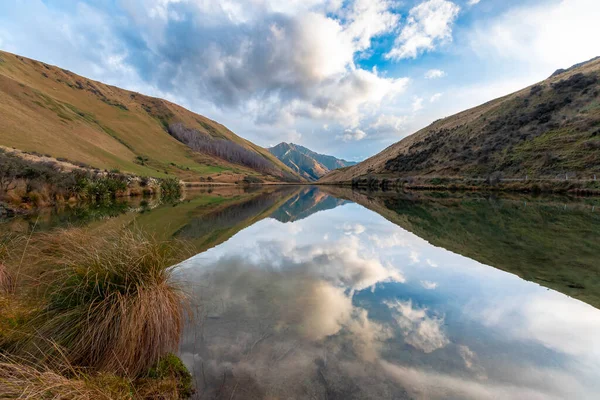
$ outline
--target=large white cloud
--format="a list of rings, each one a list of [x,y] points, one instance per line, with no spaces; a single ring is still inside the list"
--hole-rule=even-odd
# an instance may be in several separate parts
[[[430,353],[445,346],[450,342],[443,330],[444,318],[429,315],[426,309],[413,306],[412,301],[387,301],[383,303],[393,311],[393,317],[404,334],[404,338],[405,342],[426,353]]]
[[[423,52],[433,50],[437,45],[452,41],[452,25],[458,15],[460,8],[455,4],[446,0],[428,0],[416,6],[410,10],[407,24],[404,27],[396,40],[394,47],[387,55],[388,58],[394,59],[415,58]]]

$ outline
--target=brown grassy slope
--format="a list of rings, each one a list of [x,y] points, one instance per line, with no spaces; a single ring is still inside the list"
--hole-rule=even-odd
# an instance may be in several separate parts
[[[117,169],[142,175],[163,176],[166,171],[187,180],[219,173],[246,175],[258,173],[247,167],[230,163],[218,158],[194,152],[168,134],[166,127],[169,123],[180,122],[203,133],[237,143],[269,160],[281,171],[293,175],[292,171],[263,148],[239,137],[222,125],[165,100],[150,97],[87,79],[71,72],[30,59],[0,51],[0,144],[27,151],[36,152],[87,164],[102,169]]]
[[[499,171],[506,177],[522,177],[527,174],[531,177],[554,178],[568,173],[585,177],[600,173],[600,60],[592,60],[520,91],[446,118],[439,120],[355,166],[334,171],[320,179],[322,183],[347,182],[357,177],[368,175],[387,177],[427,176],[471,177],[484,178]]]

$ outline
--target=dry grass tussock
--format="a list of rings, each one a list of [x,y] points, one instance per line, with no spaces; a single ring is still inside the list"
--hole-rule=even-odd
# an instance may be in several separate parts
[[[33,366],[21,363],[6,362],[6,360],[0,360],[0,399],[14,399],[31,400],[35,399],[62,400],[102,400],[129,399],[133,398],[128,389],[127,385],[115,384],[106,380],[101,376],[92,381],[83,375],[70,377],[66,377],[50,369],[40,369]]]
[[[40,311],[27,325],[31,336],[19,349],[19,354],[31,356],[36,359],[56,356],[56,347],[47,345],[52,343],[61,348],[69,364],[130,377],[141,376],[164,355],[177,349],[183,324],[186,297],[173,277],[173,266],[183,258],[185,250],[182,245],[159,241],[136,230],[125,230],[110,232],[98,237],[83,229],[73,229],[41,235],[36,238],[37,264],[45,266],[39,278],[41,294],[44,301]]]
[[[14,259],[17,255],[15,250],[19,248],[24,239],[22,236],[12,234],[8,232],[0,233],[0,294],[8,294],[13,292],[15,288],[15,272],[9,268],[9,265],[13,265]]]

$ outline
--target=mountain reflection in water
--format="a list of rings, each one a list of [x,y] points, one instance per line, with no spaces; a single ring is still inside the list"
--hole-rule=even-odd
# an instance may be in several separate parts
[[[176,231],[175,237],[207,236],[203,226],[222,227],[229,232],[212,248],[186,261],[178,272],[190,288],[195,318],[187,324],[179,353],[194,374],[199,398],[250,399],[398,399],[508,398],[547,399],[561,398],[596,399],[600,389],[600,311],[590,305],[501,270],[510,271],[560,290],[559,279],[565,278],[564,292],[596,305],[595,283],[599,274],[600,219],[584,201],[566,209],[556,200],[536,200],[524,210],[521,199],[452,198],[406,199],[393,194],[362,194],[340,189],[304,188],[273,191],[253,197],[250,203],[242,203],[197,217]],[[579,244],[570,244],[576,255],[530,253],[527,246],[543,246],[544,240],[559,241],[579,239]],[[561,260],[562,268],[555,277],[543,267],[553,259]],[[565,252],[566,243],[553,243],[541,250]],[[576,281],[578,271],[584,272],[588,287]],[[497,251],[485,250],[496,241]],[[516,226],[519,213],[525,220]]]

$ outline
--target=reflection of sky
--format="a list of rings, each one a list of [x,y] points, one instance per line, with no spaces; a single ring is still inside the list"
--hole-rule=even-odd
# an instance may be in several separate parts
[[[600,391],[600,311],[561,294],[432,245],[357,204],[346,204],[289,224],[267,218],[242,231],[223,244],[189,260],[182,272],[193,287],[199,317],[194,328],[188,327],[182,348],[183,359],[192,367],[201,391],[217,393],[238,390],[239,398],[289,397],[296,398],[595,398]]]

